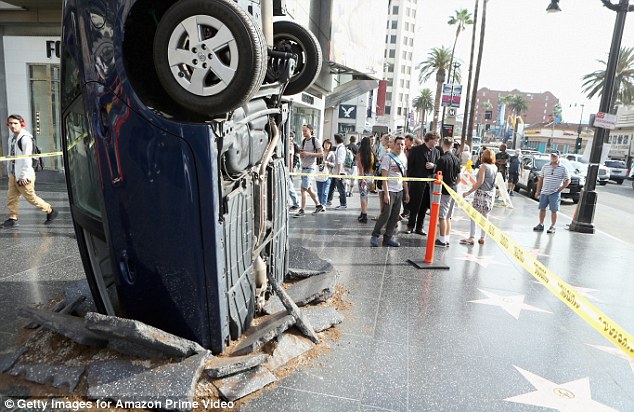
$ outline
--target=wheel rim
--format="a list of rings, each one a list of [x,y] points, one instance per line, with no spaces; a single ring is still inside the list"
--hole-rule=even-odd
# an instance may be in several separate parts
[[[168,64],[176,82],[187,91],[198,96],[212,96],[224,91],[234,78],[239,62],[238,52],[236,40],[229,28],[219,20],[213,17],[204,15],[195,15],[187,18],[174,28],[170,37],[168,47]]]
[[[287,33],[282,36],[274,36],[274,50],[297,54],[298,58],[297,65],[291,77],[293,79],[300,76],[304,71],[306,66],[305,63],[305,48],[302,42],[298,38]]]

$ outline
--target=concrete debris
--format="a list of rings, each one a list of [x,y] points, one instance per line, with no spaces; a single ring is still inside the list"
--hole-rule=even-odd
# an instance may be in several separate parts
[[[275,315],[270,316],[258,326],[252,327],[244,334],[245,338],[235,349],[232,353],[234,355],[244,355],[252,352],[259,348],[260,346],[278,336],[296,323],[295,317],[283,311]]]
[[[278,337],[277,345],[270,360],[263,366],[272,371],[275,370],[289,362],[289,361],[310,350],[313,346],[312,342],[303,337],[288,333],[285,333]]]
[[[294,301],[297,306],[303,306],[309,303],[316,303],[323,302],[331,298],[335,294],[336,282],[336,272],[330,272],[311,277],[297,282],[290,286],[286,291],[291,299]],[[268,314],[276,313],[285,308],[278,296],[273,296],[264,307],[264,312]]]
[[[72,314],[78,306],[82,304],[86,300],[86,296],[79,296],[69,304],[65,303],[68,301],[64,300],[50,309],[51,312],[55,312],[63,314]],[[40,325],[34,322],[31,322],[23,327],[26,329],[37,329]]]
[[[253,368],[265,362],[269,359],[269,356],[265,354],[260,354],[258,355],[250,355],[231,357],[216,357],[210,362],[206,364],[205,371],[210,378],[214,379],[221,378],[238,373],[240,373]]]
[[[177,336],[138,321],[112,316],[108,316],[93,312],[88,312],[85,318],[85,324],[87,329],[109,340],[109,348],[125,354],[149,358],[185,358],[197,353],[206,352],[204,348],[197,343]]]
[[[268,278],[273,290],[284,306],[287,312],[293,316],[296,321],[296,325],[300,331],[312,341],[319,344],[319,340],[314,331],[309,321],[301,313],[298,307],[283,288],[279,285],[274,277],[270,274],[268,274]],[[309,279],[302,282],[308,282],[312,279]]]
[[[316,332],[321,332],[333,326],[342,322],[344,318],[343,314],[339,313],[335,308],[324,306],[306,306],[301,309],[302,314],[308,319]]]
[[[18,315],[32,320],[45,328],[57,333],[61,334],[74,341],[80,344],[98,347],[103,347],[107,345],[107,340],[101,336],[87,329],[84,324],[84,319],[70,315],[53,312],[48,310],[32,308],[22,308],[18,310]]]
[[[294,245],[290,245],[289,250],[289,260],[288,267],[293,268],[292,271],[296,273],[309,273],[314,272],[325,273],[333,271],[334,269],[331,263],[321,258],[314,252],[305,247]]]
[[[303,279],[322,274],[327,272],[312,270],[308,270],[293,268],[289,268],[286,277],[288,279],[294,280],[297,279]]]
[[[84,371],[84,367],[69,367],[58,365],[17,365],[10,370],[9,374],[15,377],[22,375],[23,373],[26,380],[40,384],[44,384],[52,379],[53,380],[52,387],[59,388],[65,384],[69,386],[69,391],[72,393],[78,385],[80,378]]]
[[[64,300],[67,302],[75,302],[78,298],[83,297],[85,298],[75,310],[79,316],[84,316],[88,312],[96,312],[97,308],[92,295],[90,288],[86,279],[82,279],[71,283],[64,288]]]
[[[190,411],[193,404],[195,393],[195,388],[206,361],[212,357],[211,352],[206,351],[175,363],[171,363],[152,368],[134,364],[128,361],[114,360],[96,362],[89,366],[87,374],[88,386],[87,398],[92,399],[117,400],[160,404],[162,409],[184,411]]]
[[[266,368],[259,366],[257,368],[238,374],[226,378],[213,381],[214,386],[218,389],[224,399],[228,401],[234,401],[256,391],[277,380]],[[280,405],[280,410],[284,410],[283,405]]]
[[[3,373],[7,371],[15,365],[22,355],[28,351],[28,347],[23,346],[11,353],[0,355],[0,373]]]

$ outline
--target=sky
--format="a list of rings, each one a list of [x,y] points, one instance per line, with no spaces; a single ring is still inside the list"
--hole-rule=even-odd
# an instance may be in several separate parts
[[[603,6],[601,0],[560,0],[559,5],[562,11],[558,13],[545,13],[550,0],[488,0],[487,8],[485,42],[478,88],[487,87],[494,90],[517,90],[536,93],[550,91],[559,99],[563,110],[563,122],[579,123],[583,103],[583,122],[587,123],[589,114],[598,112],[600,101],[598,97],[588,100],[582,90],[582,76],[600,69],[606,69],[597,60],[607,61],[617,13]],[[414,58],[415,64],[426,59],[431,48],[445,46],[451,49],[455,36],[456,26],[451,26],[446,23],[456,10],[466,8],[473,14],[475,0],[419,0]],[[454,56],[462,63],[463,83],[466,87],[473,25],[469,25],[460,35]],[[634,12],[628,12],[621,47],[634,47]],[[422,88],[428,87],[435,92],[435,85],[433,79],[420,87],[412,96],[417,96]],[[479,9],[479,20],[482,13],[482,0]],[[417,70],[413,81],[417,83],[418,75]]]

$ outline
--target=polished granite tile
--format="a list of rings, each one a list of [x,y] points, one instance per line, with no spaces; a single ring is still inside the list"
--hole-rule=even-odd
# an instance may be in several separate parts
[[[250,401],[239,409],[244,412],[277,411],[302,412],[306,411],[327,412],[347,412],[360,410],[361,405],[358,400],[341,397],[326,395],[309,391],[295,389],[284,387],[282,383],[270,390],[265,389],[262,394]]]
[[[370,343],[364,362],[363,389],[361,403],[365,406],[370,406],[399,411],[406,410],[407,406],[409,385],[408,355],[407,346],[402,344],[388,343],[375,341]]]

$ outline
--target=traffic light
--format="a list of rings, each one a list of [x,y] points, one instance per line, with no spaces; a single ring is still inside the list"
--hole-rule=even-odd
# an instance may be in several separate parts
[[[580,136],[578,138],[577,136],[575,147],[575,153],[579,153],[581,151],[582,139]]]

